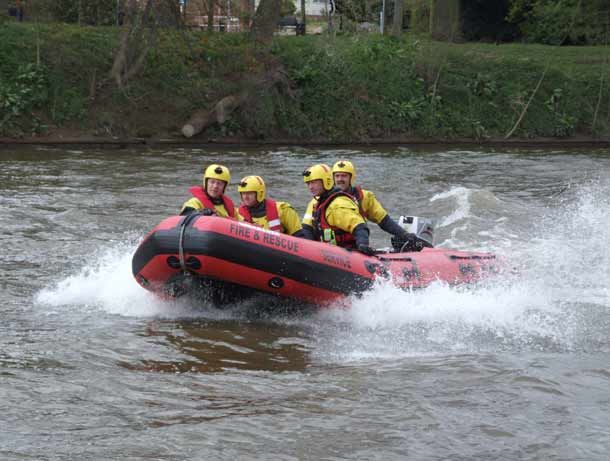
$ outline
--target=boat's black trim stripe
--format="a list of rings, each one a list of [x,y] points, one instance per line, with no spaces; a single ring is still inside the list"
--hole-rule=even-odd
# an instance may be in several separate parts
[[[158,230],[149,235],[145,241],[143,241],[136,251],[132,259],[132,274],[137,275],[149,262],[149,261],[159,254],[168,255],[178,254],[180,230],[177,228],[166,230]]]
[[[243,240],[224,234],[207,231],[201,231],[188,226],[184,238],[184,252],[193,255],[205,255],[275,275],[288,278],[298,282],[337,293],[347,294],[367,290],[372,284],[372,280],[354,273],[306,259],[300,256]],[[133,259],[132,269],[135,275],[145,266],[150,259],[159,254],[173,254],[178,252],[179,231],[175,229],[167,231],[158,231],[151,235],[147,241],[143,242]]]
[[[191,235],[190,228],[185,239],[185,251],[190,254],[202,254],[261,271],[284,277],[318,288],[346,294],[367,289],[371,286],[372,280],[354,273],[306,259],[298,255],[285,252],[220,233],[194,231]]]

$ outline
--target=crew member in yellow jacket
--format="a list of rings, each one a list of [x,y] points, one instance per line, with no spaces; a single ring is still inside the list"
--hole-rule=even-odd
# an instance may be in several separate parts
[[[330,167],[325,164],[315,164],[303,172],[304,181],[313,197],[306,209],[312,210],[310,219],[305,215],[303,222],[303,228],[306,238],[322,241],[349,249],[355,249],[365,254],[370,255],[374,254],[375,250],[369,246],[369,230],[364,219],[360,213],[357,202],[348,194],[333,186],[332,176]]]
[[[194,186],[188,189],[193,196],[183,204],[180,214],[185,215],[196,212],[200,212],[207,215],[215,215],[222,217],[236,218],[236,211],[232,200],[224,193],[230,181],[230,173],[227,167],[219,164],[212,164],[205,169],[203,177],[203,186]]]
[[[372,191],[367,190],[355,185],[356,171],[355,167],[352,162],[345,160],[339,160],[334,164],[332,169],[334,185],[344,192],[349,194],[356,199],[361,214],[365,219],[373,222],[379,226],[384,231],[393,235],[397,241],[409,242],[409,248],[415,241],[415,236],[407,232],[393,220],[377,199]]]
[[[275,201],[266,197],[266,187],[263,179],[259,176],[246,176],[240,182],[238,186],[238,191],[241,198],[241,205],[238,210],[238,220],[248,222],[260,226],[267,229],[298,237],[303,237],[302,227],[298,215],[288,202]]]

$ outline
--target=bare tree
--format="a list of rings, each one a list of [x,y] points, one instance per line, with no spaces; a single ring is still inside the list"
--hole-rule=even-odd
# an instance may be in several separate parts
[[[262,70],[256,73],[242,76],[241,89],[234,93],[225,96],[219,99],[209,108],[203,108],[194,112],[182,128],[183,135],[189,138],[201,132],[211,125],[216,124],[222,124],[236,112],[244,107],[248,107],[256,104],[257,95],[271,91],[283,92],[290,95],[291,91],[290,82],[280,61],[269,53],[269,46],[272,41],[280,15],[280,0],[261,0],[254,16],[250,33],[253,41],[262,46],[255,54],[259,62],[264,64]]]
[[[256,11],[251,30],[251,37],[255,42],[260,44],[269,45],[273,39],[273,35],[276,29],[278,21],[280,17],[280,0],[261,0]]]
[[[111,76],[116,82],[118,87],[122,88],[127,82],[131,78],[135,75],[143,68],[148,51],[156,44],[157,20],[155,16],[154,5],[154,0],[147,0],[143,6],[140,5],[138,0],[129,0],[127,7],[127,12],[125,22],[122,28],[119,48],[115,56],[114,62],[111,71]]]
[[[207,20],[207,30],[211,33],[214,29],[214,13],[216,4],[215,0],[207,0],[206,4]]]
[[[404,0],[394,0],[394,6],[393,19],[392,32],[391,30],[392,35],[398,37],[402,34],[403,18]]]
[[[301,12],[302,20],[301,18],[303,30],[304,32],[306,29],[306,0],[302,0],[300,2]]]

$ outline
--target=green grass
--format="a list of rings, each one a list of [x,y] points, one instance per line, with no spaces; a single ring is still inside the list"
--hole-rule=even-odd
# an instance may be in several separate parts
[[[331,41],[324,37],[310,37],[281,41],[278,52],[299,84],[301,107],[317,132],[323,132],[325,136],[344,139],[354,135],[361,138],[406,135],[439,138],[473,138],[502,137],[510,131],[528,102],[541,77],[545,75],[515,135],[523,137],[587,135],[608,135],[610,53],[607,47],[555,47],[536,45],[453,44],[431,41],[421,36],[405,35],[399,40],[388,37],[337,37]],[[602,94],[594,128],[593,121],[601,90]]]

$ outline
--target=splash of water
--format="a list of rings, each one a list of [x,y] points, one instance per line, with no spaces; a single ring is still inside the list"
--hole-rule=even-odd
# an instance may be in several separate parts
[[[131,271],[131,259],[136,247],[132,244],[125,243],[99,250],[97,264],[93,266],[82,268],[77,274],[71,275],[59,281],[55,286],[43,289],[35,295],[35,302],[46,307],[84,309],[101,309],[111,314],[140,317],[160,317],[193,315],[189,308],[178,303],[171,303],[161,300],[140,287],[134,280]]]
[[[610,292],[610,180],[593,182],[587,186],[578,190],[574,196],[570,195],[562,199],[559,207],[551,210],[541,221],[540,231],[528,245],[529,252],[520,252],[522,270],[533,278],[543,273],[545,283],[553,287],[558,302],[586,302],[609,306]]]
[[[351,309],[325,310],[306,320],[303,326],[314,329],[319,351],[333,351],[341,360],[377,357],[488,350],[520,349],[552,351],[583,348],[598,349],[608,347],[607,333],[610,322],[610,184],[597,182],[566,198],[534,224],[539,231],[528,240],[513,238],[509,263],[519,268],[519,275],[500,278],[476,287],[451,287],[438,282],[423,290],[409,292],[381,282],[362,296],[351,299]],[[136,244],[126,243],[101,250],[97,265],[69,276],[37,294],[36,301],[46,306],[99,309],[111,314],[141,317],[170,317],[243,318],[243,309],[219,312],[208,308],[202,313],[186,300],[170,303],[158,299],[136,284],[131,273],[131,258]],[[453,190],[461,197],[466,197],[468,203],[462,203],[460,217],[453,225],[476,226],[480,232],[487,232],[491,241],[497,234],[498,220],[487,220],[483,225],[473,213],[476,193]],[[510,234],[511,217],[508,209],[506,218],[501,221],[503,238]],[[457,215],[453,209],[448,211],[446,219]]]
[[[528,225],[537,232],[528,239],[513,239],[509,252],[504,252],[510,267],[518,267],[517,275],[508,274],[476,287],[453,287],[436,282],[424,290],[406,292],[386,283],[378,283],[372,290],[361,297],[352,299],[352,309],[322,312],[318,319],[319,330],[324,331],[330,325],[343,325],[333,334],[320,334],[323,344],[318,348],[332,351],[340,361],[442,352],[466,352],[486,350],[519,349],[551,351],[572,350],[606,350],[610,345],[606,333],[610,324],[610,183],[597,181],[579,189],[574,195],[566,197],[541,219]],[[473,192],[461,187],[437,196],[439,200],[458,196],[458,210],[452,210],[442,223],[450,222],[461,227],[470,227],[477,218],[471,211]],[[502,221],[501,236],[510,235],[510,217]],[[489,235],[498,235],[497,221],[487,221]]]
[[[477,351],[522,348],[553,349],[570,347],[573,342],[572,334],[556,323],[560,310],[549,301],[548,293],[538,290],[525,290],[517,284],[497,281],[486,286],[472,287],[452,287],[442,283],[434,283],[425,289],[406,292],[386,283],[380,283],[371,291],[360,298],[353,299],[351,309],[321,312],[319,320],[319,325],[348,325],[340,335],[322,335],[340,343],[333,345],[326,344],[323,348],[333,350],[342,357],[345,353],[352,359],[372,357],[394,357],[404,355],[418,355],[422,353],[473,352]]]

